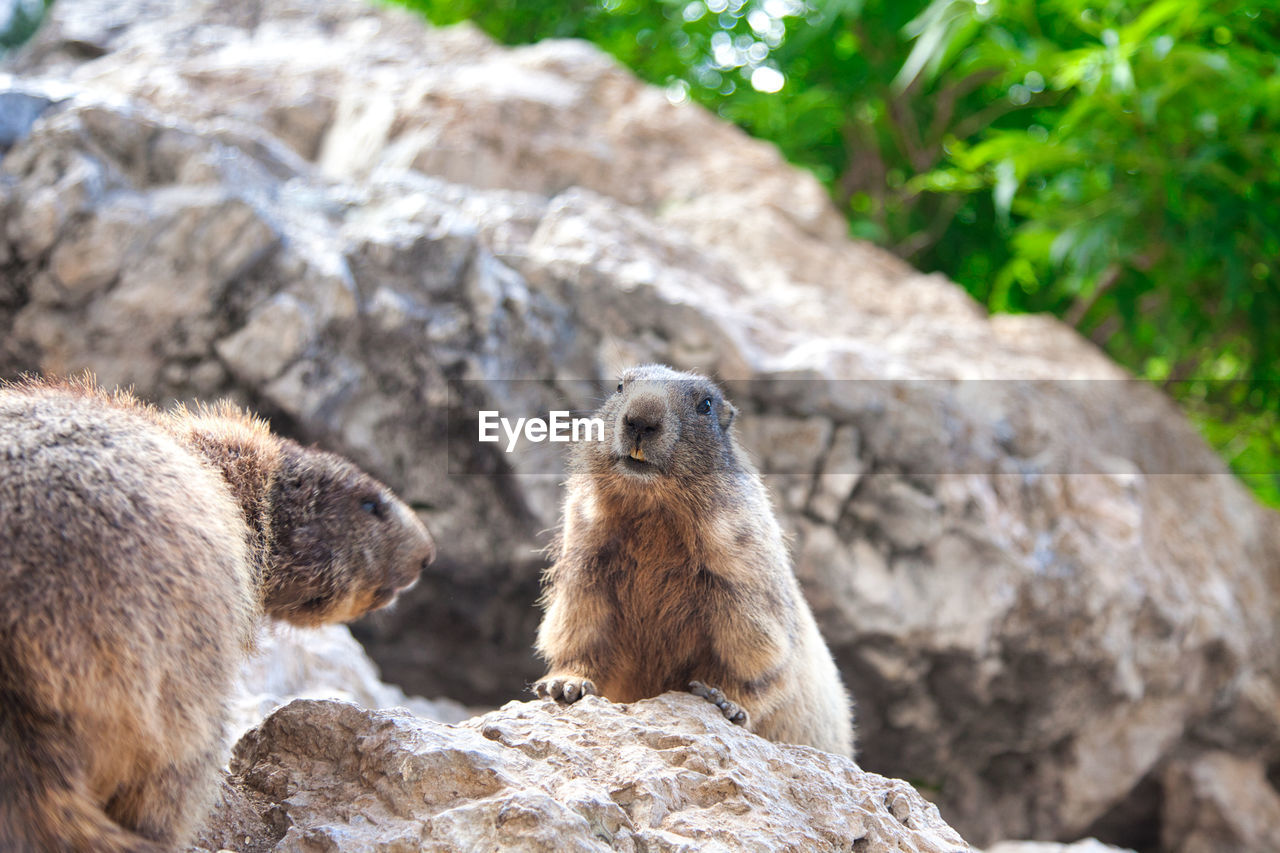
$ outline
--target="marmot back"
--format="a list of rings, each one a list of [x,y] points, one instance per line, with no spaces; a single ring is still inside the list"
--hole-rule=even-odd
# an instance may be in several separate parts
[[[385,602],[415,577],[434,551],[424,527],[383,487],[345,462],[280,439],[232,407],[164,414],[123,394],[107,394],[87,382],[30,382],[0,388],[0,849],[7,851],[95,850],[120,851],[168,850],[185,842],[209,807],[224,746],[225,701],[263,610],[303,624],[349,618]],[[324,535],[340,497],[350,502],[344,524]],[[318,466],[327,478],[357,485],[334,496],[331,483],[310,470]],[[362,504],[374,499],[382,520]]]
[[[772,740],[810,745],[853,756],[851,702],[791,569],[785,544],[761,478],[737,443],[732,425],[736,410],[708,379],[655,364],[630,370],[596,415],[605,421],[605,440],[576,446],[553,563],[544,576],[544,615],[536,645],[551,671],[534,686],[539,694],[570,703],[590,692],[624,703],[670,691],[691,689],[718,705],[727,717]]]

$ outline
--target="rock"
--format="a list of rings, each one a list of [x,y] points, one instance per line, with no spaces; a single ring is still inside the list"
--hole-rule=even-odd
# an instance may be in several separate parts
[[[514,703],[455,727],[424,721],[403,712],[367,711],[342,702],[298,700],[276,711],[238,743],[232,767],[239,790],[269,803],[289,828],[272,850],[328,850],[693,851],[914,851],[936,853],[970,848],[908,784],[863,772],[849,760],[809,748],[773,744],[730,724],[711,705],[689,694],[667,694],[630,705],[614,705],[593,696],[565,709],[549,701]]]
[[[276,622],[260,631],[255,649],[242,665],[238,682],[239,694],[232,702],[233,716],[230,728],[233,742],[277,707],[296,698],[318,698],[341,699],[369,709],[404,708],[423,718],[448,723],[459,722],[472,716],[473,712],[460,704],[446,699],[429,700],[407,695],[399,688],[382,682],[375,666],[345,626],[334,624],[308,630]]]
[[[845,505],[864,472],[864,463],[857,455],[858,432],[850,425],[846,423],[835,431],[813,483],[813,491],[809,497],[808,510],[829,525],[835,524],[844,512]]]
[[[1009,841],[1001,842],[987,848],[985,853],[1133,853],[1133,852],[1099,842],[1095,839],[1086,839],[1070,844],[1061,844],[1049,842]]]
[[[1160,836],[1255,838],[1219,820],[1221,787],[1173,771],[1211,753],[1280,766],[1276,615],[1280,610],[1280,523],[1252,500],[1169,401],[1050,317],[988,317],[957,287],[844,237],[844,224],[812,177],[785,166],[777,152],[692,106],[675,107],[593,48],[569,41],[500,49],[470,27],[428,30],[408,15],[357,1],[59,0],[36,40],[6,63],[0,94],[61,86],[0,161],[0,372],[90,370],[156,401],[229,396],[260,411],[291,436],[347,454],[409,499],[439,535],[441,558],[397,611],[356,627],[385,674],[409,692],[493,704],[520,696],[542,669],[531,653],[544,531],[557,522],[562,455],[507,452],[475,439],[479,408],[525,416],[594,409],[602,380],[624,363],[655,359],[722,377],[757,457],[765,461],[801,579],[857,703],[864,766],[917,781],[968,839]],[[1243,807],[1270,815],[1265,789]]]
[[[1171,853],[1213,853],[1224,850],[1280,850],[1280,796],[1264,762],[1223,752],[1207,752],[1187,761],[1173,761],[1164,769],[1162,782],[1165,795],[1162,806],[1161,847]]]
[[[205,823],[188,849],[188,853],[220,853],[225,850],[241,853],[266,853],[274,848],[287,830],[288,823],[283,811],[266,797],[224,778],[221,782],[217,798]]]
[[[471,718],[473,711],[447,699],[433,700],[406,696],[402,690],[380,681],[376,668],[344,625],[333,625],[308,630],[279,623],[266,626],[259,632],[254,650],[241,666],[236,697],[231,700],[230,746],[279,707],[300,698],[338,700],[369,709],[398,709],[426,720],[453,723]],[[227,849],[242,853],[262,853],[274,849],[291,824],[284,810],[265,795],[225,776],[212,811],[190,848],[191,853],[210,853]]]

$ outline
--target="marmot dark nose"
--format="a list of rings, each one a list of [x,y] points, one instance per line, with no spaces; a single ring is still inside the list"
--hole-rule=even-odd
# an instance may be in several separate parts
[[[425,571],[428,566],[434,561],[437,555],[437,549],[433,538],[426,534],[425,548],[420,549],[420,570]]]
[[[625,434],[635,443],[657,436],[662,430],[662,424],[661,419],[648,413],[632,414],[628,413],[623,419]]]

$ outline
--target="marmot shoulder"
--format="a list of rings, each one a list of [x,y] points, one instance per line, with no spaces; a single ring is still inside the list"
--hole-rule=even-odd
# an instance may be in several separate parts
[[[338,457],[301,447],[230,405],[163,412],[124,393],[103,391],[91,381],[30,380],[0,387],[0,849],[11,851],[84,850],[119,851],[170,850],[186,841],[209,807],[222,755],[227,695],[261,613],[304,624],[348,619],[387,602],[416,577],[435,549],[422,523],[381,484]]]
[[[544,579],[543,614],[536,649],[549,663],[549,673],[534,686],[538,693],[567,703],[593,692],[613,701],[629,702],[671,690],[692,690],[717,704],[727,717],[772,740],[810,745],[852,757],[854,751],[851,701],[793,573],[786,545],[762,479],[738,443],[733,428],[736,409],[709,379],[654,364],[629,370],[597,414],[605,423],[604,441],[579,443],[571,463],[561,524]]]

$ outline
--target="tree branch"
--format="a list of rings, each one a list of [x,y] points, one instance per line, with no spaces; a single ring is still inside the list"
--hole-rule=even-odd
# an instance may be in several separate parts
[[[963,201],[963,197],[958,194],[949,194],[943,198],[928,228],[917,231],[893,247],[894,253],[911,261],[920,253],[936,244],[950,225]]]
[[[975,73],[943,89],[937,96],[937,105],[930,125],[927,144],[931,147],[940,147],[943,139],[954,115],[955,108],[958,101],[994,78],[999,76],[1000,72],[994,69],[987,69]]]

